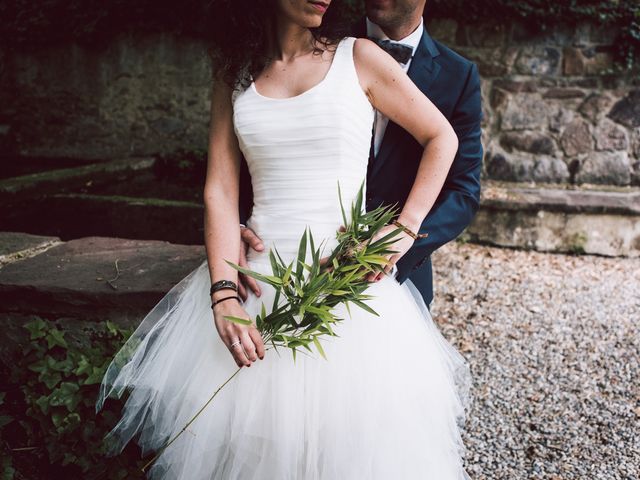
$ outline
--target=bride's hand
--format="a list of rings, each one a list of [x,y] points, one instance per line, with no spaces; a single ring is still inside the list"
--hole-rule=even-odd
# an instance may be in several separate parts
[[[391,249],[395,252],[387,256],[388,262],[384,269],[384,274],[388,274],[392,271],[393,267],[411,247],[414,243],[415,240],[404,231],[400,231],[396,236],[395,242],[391,245]],[[399,228],[394,225],[387,225],[371,238],[372,243]],[[367,275],[366,279],[371,282],[382,280],[383,272],[372,272]]]
[[[225,316],[232,316],[250,320],[249,316],[237,300],[233,299],[214,305],[213,309],[215,325],[218,332],[222,340],[230,351],[234,359],[239,367],[245,366],[250,367],[252,362],[256,361],[258,357],[263,360],[265,352],[264,343],[259,332],[253,323],[250,325],[242,325],[225,319]],[[240,343],[236,343],[239,339]]]

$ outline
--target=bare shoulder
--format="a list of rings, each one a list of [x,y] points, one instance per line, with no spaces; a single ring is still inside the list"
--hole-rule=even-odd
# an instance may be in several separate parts
[[[358,38],[354,44],[354,62],[362,85],[368,89],[375,81],[390,82],[394,82],[395,80],[404,76],[404,72],[397,62],[388,53],[383,50],[374,42],[368,39]]]
[[[394,61],[390,55],[389,55],[383,50],[373,41],[365,38],[357,38],[354,43],[354,58],[357,66],[362,66],[363,68],[372,67],[383,65],[389,62],[389,60]]]

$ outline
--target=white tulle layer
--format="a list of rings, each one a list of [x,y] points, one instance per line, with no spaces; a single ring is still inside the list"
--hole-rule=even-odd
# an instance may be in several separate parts
[[[334,329],[341,337],[329,337],[323,343],[328,360],[299,354],[294,364],[290,350],[268,351],[265,358],[240,371],[184,433],[157,459],[149,474],[152,479],[225,480],[352,480],[395,479],[455,480],[468,478],[461,463],[464,451],[459,429],[468,403],[469,370],[462,356],[441,336],[416,288],[408,281],[401,285],[388,276],[368,289],[374,297],[368,304],[379,314],[379,318],[352,305],[351,317],[341,308],[344,321]],[[114,360],[104,380],[99,406],[106,395],[130,391],[120,422],[108,437],[115,452],[120,450],[133,436],[146,453],[150,453],[179,431],[237,367],[214,327],[208,292],[210,283],[206,260],[177,285],[150,311],[129,341]],[[263,302],[270,307],[274,292],[264,284],[262,298],[250,297],[244,307],[254,317]],[[269,273],[267,265],[254,261],[251,268]]]

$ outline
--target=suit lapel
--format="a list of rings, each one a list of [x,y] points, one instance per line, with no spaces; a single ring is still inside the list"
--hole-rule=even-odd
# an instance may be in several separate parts
[[[437,77],[441,67],[439,63],[434,60],[440,53],[432,39],[425,28],[422,38],[409,67],[407,74],[423,93],[428,93],[430,86]],[[396,144],[402,138],[404,130],[399,126],[393,122],[389,121],[382,140],[378,154],[375,158],[371,157],[370,177],[373,177],[392,153]]]

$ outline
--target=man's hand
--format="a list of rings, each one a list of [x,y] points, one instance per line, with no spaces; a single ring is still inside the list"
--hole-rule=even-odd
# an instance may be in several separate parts
[[[239,259],[239,265],[245,268],[249,268],[247,261],[247,253],[249,248],[252,248],[256,251],[260,252],[264,250],[264,246],[261,240],[250,228],[241,225],[241,245]],[[247,298],[247,288],[251,289],[258,298],[262,293],[257,281],[253,278],[240,273],[239,272],[238,293],[244,302]]]

